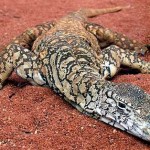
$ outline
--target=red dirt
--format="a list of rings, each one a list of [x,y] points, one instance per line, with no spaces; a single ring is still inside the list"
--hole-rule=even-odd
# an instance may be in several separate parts
[[[56,150],[60,149],[67,150],[95,150],[99,149],[110,150],[122,149],[129,150],[146,150],[150,149],[149,143],[143,141],[133,136],[116,129],[103,123],[86,116],[80,113],[66,102],[64,101],[51,90],[46,88],[31,86],[29,84],[21,88],[16,86],[18,82],[25,82],[15,75],[14,73],[9,79],[4,88],[0,92],[0,149],[5,150],[18,150],[22,149],[27,150]],[[144,43],[150,43],[150,8],[149,10],[150,0],[119,0],[116,2],[112,0],[99,1],[95,0],[76,0],[72,1],[66,0],[57,0],[53,1],[47,0],[12,0],[0,0],[0,44],[3,45],[7,43],[15,36],[16,36],[27,28],[42,22],[59,18],[68,12],[79,9],[81,7],[89,7],[96,8],[109,7],[119,5],[125,6],[130,4],[130,8],[114,14],[109,14],[90,19],[90,21],[101,24],[104,26],[123,33]],[[115,82],[129,82],[140,86],[150,94],[150,75],[138,74],[127,74],[125,75],[118,75],[112,80]],[[146,60],[150,60],[150,56],[146,55]]]

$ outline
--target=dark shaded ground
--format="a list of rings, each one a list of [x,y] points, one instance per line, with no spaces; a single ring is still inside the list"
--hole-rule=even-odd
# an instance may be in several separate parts
[[[76,149],[81,150],[95,150],[99,149],[112,150],[120,149],[127,150],[146,150],[150,149],[150,145],[143,141],[128,134],[81,114],[49,89],[40,87],[36,87],[29,85],[29,84],[21,88],[17,87],[17,83],[24,82],[14,74],[13,74],[4,88],[0,92],[0,149],[7,150],[18,150],[22,149],[27,150],[48,150],[56,150],[61,149],[72,150]],[[16,36],[27,28],[42,22],[59,18],[69,12],[77,9],[81,7],[89,7],[96,8],[109,7],[119,5],[131,5],[129,9],[113,14],[108,14],[91,19],[89,20],[103,25],[112,29],[123,33],[144,43],[150,43],[150,0],[119,0],[116,2],[112,0],[105,0],[101,1],[93,0],[76,0],[72,1],[66,0],[54,0],[56,1],[48,0],[12,0],[0,0],[0,45],[3,45],[7,43],[15,36]],[[150,75],[138,74],[117,75],[112,81],[119,82],[129,82],[138,85],[150,93]],[[150,61],[150,55],[145,58]]]

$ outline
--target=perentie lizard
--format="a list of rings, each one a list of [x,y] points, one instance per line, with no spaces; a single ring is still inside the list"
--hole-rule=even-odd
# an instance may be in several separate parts
[[[125,83],[117,84],[109,81],[106,79],[113,77],[117,72],[121,65],[123,65],[137,69],[143,73],[150,73],[150,62],[143,61],[142,59],[138,58],[138,53],[145,53],[147,50],[146,46],[128,38],[124,35],[112,31],[99,25],[87,22],[87,17],[93,17],[100,14],[115,12],[121,10],[121,7],[114,7],[116,8],[98,9],[85,9],[74,12],[54,22],[49,22],[39,25],[27,30],[11,42],[2,52],[0,56],[0,87],[1,89],[5,80],[9,77],[14,69],[18,75],[32,83],[34,85],[47,86],[51,88],[80,111],[95,118],[113,126],[119,128],[128,132],[145,140],[150,141],[150,95],[145,92],[139,87]]]

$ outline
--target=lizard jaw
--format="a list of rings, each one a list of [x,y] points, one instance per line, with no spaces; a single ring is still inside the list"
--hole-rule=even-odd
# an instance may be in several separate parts
[[[139,119],[141,120],[136,120],[135,118],[135,121],[133,125],[133,127],[128,130],[127,131],[127,132],[132,134],[140,138],[142,138],[142,139],[150,142],[150,123],[145,121],[146,120]]]
[[[134,115],[124,122],[122,122],[118,119],[116,119],[117,117],[116,118],[110,114],[110,113],[104,116],[104,115],[101,114],[101,110],[97,109],[95,112],[100,115],[102,115],[99,119],[101,121],[105,122],[105,123],[115,127],[124,131],[126,131],[131,134],[140,138],[149,142],[150,142],[150,123],[142,119],[135,117],[135,115]]]

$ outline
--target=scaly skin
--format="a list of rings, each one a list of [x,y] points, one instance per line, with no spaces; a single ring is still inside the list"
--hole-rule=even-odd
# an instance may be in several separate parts
[[[111,12],[120,11],[121,7],[107,9],[99,10],[88,9],[82,10],[72,13],[56,22],[50,23],[45,23],[36,27],[29,29],[12,41],[3,51],[0,58],[0,83],[1,89],[4,82],[10,75],[14,69],[18,75],[35,85],[47,86],[51,88],[80,111],[97,119],[135,135],[145,140],[150,141],[150,95],[146,93],[141,89],[139,87],[124,83],[120,84],[116,84],[106,80],[113,77],[117,72],[121,65],[125,65],[132,68],[136,68],[143,73],[150,73],[150,63],[142,60],[135,53],[144,53],[148,50],[144,45],[130,39],[124,35],[114,32],[99,25],[88,23],[85,17],[92,17],[96,15]]]

